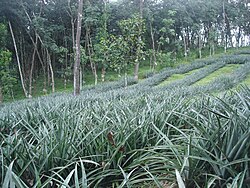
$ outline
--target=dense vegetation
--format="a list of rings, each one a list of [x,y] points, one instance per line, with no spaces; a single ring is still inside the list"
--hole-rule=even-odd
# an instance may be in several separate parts
[[[123,187],[157,187],[204,188],[229,187],[250,188],[250,96],[250,55],[249,44],[250,24],[249,20],[250,6],[248,0],[188,0],[121,0],[115,1],[97,0],[0,0],[0,188],[36,188]],[[2,103],[16,98],[28,98],[24,100]],[[40,97],[31,100],[35,95]]]
[[[1,148],[0,152],[1,174],[0,184],[4,187],[59,187],[122,187],[167,187],[171,186],[188,187],[249,187],[249,177],[250,136],[249,131],[250,105],[250,89],[246,86],[239,86],[237,92],[235,88],[250,75],[250,56],[239,54],[193,61],[195,62],[175,68],[167,68],[159,73],[144,80],[136,83],[133,78],[127,80],[128,87],[124,89],[125,84],[123,79],[119,81],[95,86],[84,87],[80,96],[74,97],[70,94],[56,94],[31,100],[31,99],[3,105],[0,114],[0,140]],[[194,84],[214,71],[222,69],[229,65],[237,65],[230,74],[219,75],[216,79],[202,85]],[[188,73],[185,77],[163,84],[159,84],[177,73]],[[209,95],[208,92],[216,93],[216,96]],[[221,92],[233,88],[233,91]]]
[[[78,14],[83,16],[79,40],[80,44],[80,75],[76,76],[80,81],[79,88],[86,83],[96,84],[101,81],[110,80],[116,80],[121,76],[133,75],[136,82],[141,66],[151,72],[158,71],[160,66],[174,66],[180,59],[185,60],[214,54],[221,50],[225,51],[232,47],[240,47],[248,45],[250,29],[249,18],[249,0],[212,0],[208,1],[202,0],[191,0],[187,1],[177,0],[120,0],[116,1],[100,0],[84,0],[82,15],[78,10],[78,0],[0,0],[0,9],[0,101],[16,98],[37,96],[61,90],[72,90],[73,71],[78,49],[76,32],[78,28]]]

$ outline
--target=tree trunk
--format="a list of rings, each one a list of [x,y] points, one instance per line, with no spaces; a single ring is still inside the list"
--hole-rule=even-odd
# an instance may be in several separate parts
[[[224,40],[224,51],[226,54],[227,50],[227,41],[226,26],[226,18],[225,7],[225,3],[223,0],[223,18],[224,22],[223,29],[224,38],[223,36]]]
[[[74,67],[74,96],[76,96],[80,94],[80,58],[81,54],[80,43],[81,31],[82,19],[83,1],[84,0],[79,0],[78,7],[78,12],[77,25],[76,42],[75,44],[76,48],[76,57]]]
[[[139,66],[139,61],[135,63],[134,70],[134,78],[137,82],[139,78],[139,76],[138,78]],[[145,0],[140,0],[140,7],[138,8],[140,8],[139,12],[140,10],[140,19],[144,18],[143,17],[143,1]],[[138,38],[138,41],[141,41],[142,40],[140,35]],[[140,30],[142,30],[142,25],[140,25]]]
[[[32,40],[33,46],[34,44],[34,49],[32,57],[31,66],[29,80],[29,98],[32,98],[32,87],[33,73],[35,61],[35,55],[37,50],[38,52],[37,47],[38,38],[36,33],[35,38],[36,38],[35,43],[33,39],[30,35],[29,35]]]
[[[202,53],[201,49],[202,51],[201,37],[200,30],[198,34],[198,38],[199,52],[199,58],[202,58]]]
[[[25,58],[26,58],[25,55],[26,46],[23,44],[25,44],[24,37],[22,36],[20,36],[19,43],[19,55],[20,53],[19,58],[21,68],[21,72],[24,73],[25,73],[25,64],[24,66]],[[21,32],[20,33],[21,35]],[[18,49],[18,46],[17,47]],[[25,81],[25,78],[24,79]]]
[[[215,55],[215,45],[213,41],[212,48],[212,55]]]
[[[50,70],[48,57],[47,49],[43,49],[45,50],[44,57],[44,59],[46,63],[47,73],[47,83],[49,87],[51,84]]]
[[[150,54],[149,64],[150,62],[150,70],[154,70],[153,64],[152,61],[152,56]]]
[[[153,67],[152,65],[153,72],[154,70],[157,65],[157,63],[155,51],[155,46],[154,35],[151,20],[150,22],[150,31],[152,43],[152,48],[153,52],[152,50],[153,60]]]
[[[43,71],[44,79],[43,90],[46,90],[46,81],[47,83],[46,78],[46,72],[45,68],[46,68],[43,61],[41,56],[39,52],[37,46],[37,42],[39,41],[35,42],[31,36],[28,31],[27,32],[29,36],[36,51],[37,56],[40,63],[42,67]],[[41,39],[35,30],[35,34],[36,36],[40,41],[42,45],[43,43]]]
[[[94,74],[95,80],[95,85],[97,85],[98,81],[97,67],[96,66],[95,61],[94,63],[91,57],[91,59],[93,67]],[[91,55],[90,58],[93,54],[94,56],[93,46],[90,34],[90,30],[89,33],[89,45],[90,43],[89,48],[91,52],[90,53]]]
[[[75,41],[75,36],[74,25],[74,21],[72,16],[71,21],[71,29],[72,31],[71,30],[72,34],[73,50],[74,55],[75,53],[76,48]]]
[[[71,31],[72,39],[73,53],[74,54],[73,57],[73,62],[74,60],[75,52],[76,48],[75,43],[76,42],[75,39],[75,19],[74,19],[70,3],[70,0],[68,0],[68,6],[69,10],[68,13],[70,17],[71,23]]]
[[[86,39],[87,47],[89,58],[90,63],[93,75],[94,75],[95,83],[95,85],[97,85],[98,79],[98,77],[95,63],[93,61],[92,56],[94,52],[93,53],[93,48],[90,34],[90,30],[87,25],[86,30]]]
[[[237,37],[236,41],[237,39],[237,48],[241,47],[240,46],[241,30],[241,26],[239,26],[239,28],[238,33],[236,39]]]
[[[2,87],[0,85],[0,103],[4,102],[3,101],[3,100]]]
[[[26,30],[26,31],[28,34],[36,50],[38,58],[42,66],[43,70],[44,78],[43,89],[43,93],[47,94],[47,93],[46,84],[47,86],[46,79],[46,67],[44,62],[43,62],[40,54],[37,47],[37,43],[36,45],[35,43],[29,32],[29,31]],[[22,2],[22,6],[25,13],[30,22],[31,24],[32,22],[32,20],[25,8]],[[35,35],[37,36],[43,46],[43,41],[42,41],[40,36],[39,35],[35,29]],[[41,15],[41,12],[40,13]]]
[[[84,72],[85,68],[84,70],[85,67],[83,63],[80,67],[81,73],[80,77],[81,76],[80,82],[81,80],[81,84],[82,88],[85,82],[84,81],[84,75],[85,77]]]
[[[81,91],[84,84],[84,79],[83,81],[84,77],[84,65],[82,66],[80,66],[80,89]]]
[[[36,51],[34,47],[32,58],[31,65],[29,80],[29,98],[32,98],[32,87],[33,73],[34,66],[35,56]]]
[[[64,84],[64,89],[68,88],[67,87],[67,73],[68,69],[67,71],[68,67],[68,48],[67,39],[64,40],[65,46],[67,50],[65,50],[65,67],[61,66],[64,68],[61,68],[65,70],[63,70]],[[66,36],[65,30],[64,32],[64,36]]]
[[[137,82],[139,79],[138,73],[139,71],[139,63],[136,63],[134,67],[134,78]]]
[[[128,84],[127,81],[127,72],[125,72],[124,77],[124,83],[126,89]]]
[[[64,87],[65,91],[67,87],[67,79],[65,74],[64,76]]]
[[[46,50],[47,56],[47,60],[49,68],[49,71],[51,75],[51,81],[52,93],[56,92],[55,91],[55,87],[54,76],[53,67],[52,66],[50,54],[49,53],[47,48]]]
[[[102,67],[102,71],[101,78],[103,83],[105,80],[105,76],[106,70],[105,72],[105,67]]]
[[[19,72],[22,86],[26,99],[28,96],[28,95],[25,85],[22,72],[20,62],[17,48],[15,39],[11,24],[9,21],[9,26],[13,42],[15,50],[17,60]]]
[[[44,67],[44,70],[43,75],[44,79],[43,88],[43,93],[46,94],[47,94],[47,85],[49,85],[49,79],[47,84],[46,71],[46,61],[47,63],[45,49],[42,49],[42,57],[40,57],[42,62],[45,62],[43,63]]]
[[[80,90],[82,90],[83,83],[82,70],[81,65],[80,68],[80,74],[79,72],[80,76],[79,74],[80,78]]]
[[[187,46],[186,41],[185,30],[183,36],[184,50],[184,56],[187,61]]]
[[[118,77],[121,78],[121,69],[122,68],[118,67]]]

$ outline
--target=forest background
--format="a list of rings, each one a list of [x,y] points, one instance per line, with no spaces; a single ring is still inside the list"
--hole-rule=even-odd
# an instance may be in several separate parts
[[[249,20],[250,4],[247,0],[190,0],[186,1],[180,0],[122,0],[118,1],[98,0],[84,0],[81,15],[79,11],[79,2],[75,0],[0,0],[0,102],[23,98],[29,98],[58,91],[72,91],[73,85],[74,64],[76,60],[76,48],[77,16],[82,15],[80,43],[80,48],[79,89],[85,84],[96,84],[100,82],[116,80],[123,76],[126,83],[131,75],[136,82],[141,78],[148,77],[163,67],[174,66],[179,62],[185,62],[195,58],[200,58],[227,50],[232,47],[240,47],[249,45],[250,24]]]

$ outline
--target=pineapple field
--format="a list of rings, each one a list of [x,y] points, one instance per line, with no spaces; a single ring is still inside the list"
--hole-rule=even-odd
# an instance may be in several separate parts
[[[1,104],[0,111],[0,161],[1,167],[0,185],[4,188],[12,187],[22,188],[35,187],[53,188],[84,187],[131,187],[160,187],[164,188],[173,187],[187,188],[196,187],[204,188],[223,187],[250,187],[250,88],[250,53],[244,52],[236,54],[198,60],[191,63],[172,68],[167,68],[136,83],[131,77],[127,81],[128,86],[124,88],[124,79],[95,86],[87,86],[82,89],[81,95],[76,97],[66,93],[56,93],[49,96]]]

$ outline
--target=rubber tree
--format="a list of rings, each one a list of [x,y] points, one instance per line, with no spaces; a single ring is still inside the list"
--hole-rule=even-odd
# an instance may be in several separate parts
[[[20,60],[17,47],[16,42],[16,41],[12,27],[11,22],[9,22],[9,26],[12,38],[15,51],[17,61],[19,73],[22,86],[23,90],[24,93],[26,98],[28,98],[28,94],[25,84],[23,76],[23,72],[22,72]]]
[[[80,68],[81,50],[80,42],[81,34],[82,20],[83,14],[82,16],[83,6],[83,0],[79,0],[78,5],[78,11],[77,24],[76,41],[75,45],[76,47],[76,55],[74,67],[74,96],[76,96],[80,94]]]

